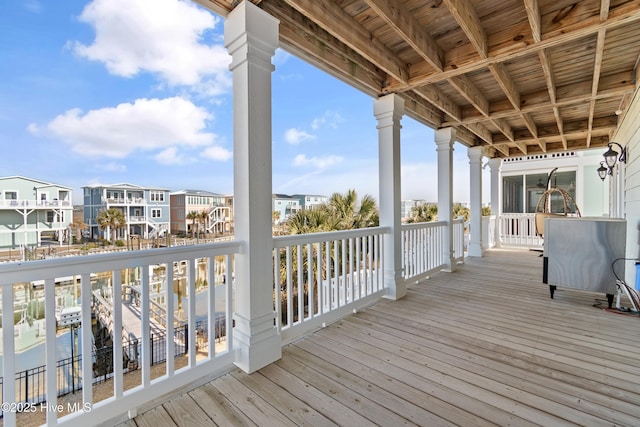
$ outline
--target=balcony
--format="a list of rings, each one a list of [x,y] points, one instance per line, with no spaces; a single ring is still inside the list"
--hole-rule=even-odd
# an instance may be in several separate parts
[[[469,259],[454,273],[439,273],[411,287],[406,297],[398,301],[383,300],[285,347],[282,359],[251,375],[235,370],[138,415],[134,420],[137,425],[241,425],[270,423],[281,425],[582,425],[640,425],[640,373],[637,363],[639,353],[637,319],[609,313],[593,305],[598,295],[566,289],[552,301],[545,286],[540,281],[542,260],[535,253],[515,250],[495,250],[486,257]]]
[[[283,346],[283,358],[250,375],[234,367],[238,355],[233,322],[220,323],[219,318],[234,319],[234,257],[244,249],[240,241],[129,252],[1,265],[3,324],[11,324],[15,307],[22,307],[28,293],[23,284],[44,279],[41,291],[46,312],[58,313],[65,298],[56,285],[56,277],[79,277],[70,293],[80,296],[82,324],[91,324],[91,306],[95,312],[96,277],[106,279],[109,285],[100,292],[111,308],[112,351],[105,360],[113,369],[98,372],[95,362],[105,359],[94,352],[90,328],[80,328],[70,363],[53,350],[61,341],[54,316],[45,316],[38,327],[47,351],[45,364],[27,375],[17,367],[20,356],[3,359],[3,397],[14,395],[26,413],[4,412],[4,426],[27,422],[84,425],[125,422],[130,416],[139,424],[176,425],[236,424],[239,419],[260,424],[265,418],[292,425],[325,423],[343,425],[380,423],[453,424],[602,424],[639,425],[637,407],[640,403],[640,370],[635,366],[640,348],[635,318],[613,314],[592,306],[599,295],[559,288],[553,301],[541,281],[542,259],[530,251],[492,251],[484,258],[468,258],[452,273],[439,272],[445,265],[442,242],[447,226],[442,222],[403,226],[401,241],[403,280],[411,284],[406,297],[396,302],[385,298],[383,237],[389,229],[381,228],[273,238],[273,289],[276,326]],[[2,334],[3,355],[13,354],[21,346],[22,335]],[[454,258],[463,261],[462,221],[454,222]],[[202,328],[203,320],[216,328]],[[84,363],[81,354],[93,354]]]
[[[71,202],[67,200],[44,200],[22,199],[0,199],[0,208],[7,209],[16,209],[20,208],[24,209],[29,208],[29,209],[38,208],[57,208],[61,207],[72,208]]]

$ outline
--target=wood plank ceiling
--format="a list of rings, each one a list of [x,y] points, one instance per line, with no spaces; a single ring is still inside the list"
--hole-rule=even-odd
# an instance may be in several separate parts
[[[396,92],[404,97],[408,116],[435,129],[450,126],[457,128],[457,139],[466,146],[482,146],[487,157],[509,157],[607,146],[638,85],[637,74],[640,58],[640,0],[254,0],[258,6],[280,20],[280,39],[282,48],[332,74],[374,97]],[[218,14],[226,16],[238,2],[229,0],[195,0]]]

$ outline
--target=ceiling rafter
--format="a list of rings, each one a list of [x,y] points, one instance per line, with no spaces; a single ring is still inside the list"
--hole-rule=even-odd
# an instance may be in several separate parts
[[[610,0],[601,0],[600,13],[600,20],[603,21],[607,20],[609,14]]]
[[[505,50],[492,54],[490,48],[487,58],[462,64],[445,64],[445,70],[441,73],[431,71],[417,74],[412,73],[407,84],[397,81],[389,82],[384,89],[390,92],[409,90],[416,86],[437,83],[456,75],[464,74],[485,68],[492,63],[516,60],[519,57],[571,42],[596,33],[601,29],[610,29],[640,21],[640,10],[638,2],[631,2],[634,4],[625,4],[616,9],[615,15],[610,13],[607,21],[601,22],[598,15],[597,19],[578,20],[570,23],[561,30],[542,38],[539,43],[529,44],[519,44],[509,50]],[[448,56],[456,57],[456,51],[464,48],[457,48],[448,53]],[[572,31],[571,27],[576,27]]]
[[[435,2],[411,2],[407,0],[249,0],[280,20],[280,40],[282,48],[304,59],[373,97],[395,92],[404,99],[406,115],[433,128],[455,127],[458,141],[467,146],[480,146],[485,154],[501,157],[598,147],[609,142],[626,112],[632,95],[640,84],[636,78],[640,48],[640,0],[579,2],[527,0],[439,0]],[[195,0],[224,16],[238,4],[238,0]]]
[[[432,66],[438,71],[443,71],[444,53],[429,33],[424,30],[417,21],[400,1],[396,0],[365,0],[366,3],[395,31],[418,53]]]
[[[588,128],[590,132],[592,128],[595,108],[595,100],[594,98],[598,91],[604,51],[605,38],[606,30],[603,29],[598,32],[597,36],[594,65],[591,94],[591,99],[589,107]],[[591,138],[590,133],[587,137],[586,145],[589,147]]]
[[[444,0],[448,7],[450,12],[463,30],[467,37],[475,48],[478,54],[483,58],[487,58],[488,54],[488,44],[486,34],[476,12],[471,5],[464,0]]]
[[[533,40],[538,44],[542,39],[542,30],[540,8],[539,10],[538,0],[524,0],[524,4],[532,34]]]
[[[349,76],[358,75],[361,85],[360,89],[372,94],[377,93],[384,76],[381,71],[364,60],[356,61],[356,56],[349,53],[349,47],[342,45],[337,46],[335,41],[331,41],[331,35],[315,25],[304,21],[303,15],[291,13],[294,9],[281,2],[263,2],[262,6],[267,12],[281,21],[280,30],[281,39],[286,42],[289,50],[294,49],[298,52],[304,52],[310,60],[319,64],[330,63],[333,71],[336,75]]]
[[[406,65],[401,63],[394,53],[349,15],[329,0],[285,0],[285,2],[312,21],[320,25],[336,38],[368,60],[379,65],[383,70],[395,79],[401,82],[407,82],[409,73]]]

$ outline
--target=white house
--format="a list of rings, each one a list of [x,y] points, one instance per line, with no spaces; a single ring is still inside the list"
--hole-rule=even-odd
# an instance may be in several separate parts
[[[0,247],[7,248],[14,248],[26,245],[41,245],[43,234],[50,234],[52,238],[60,243],[64,238],[73,219],[72,192],[71,188],[31,178],[19,176],[0,177]]]

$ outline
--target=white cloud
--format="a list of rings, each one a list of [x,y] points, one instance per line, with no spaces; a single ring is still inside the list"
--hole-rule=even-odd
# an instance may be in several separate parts
[[[292,128],[285,131],[284,138],[286,142],[292,145],[296,145],[306,140],[310,140],[315,138],[315,136],[310,134],[305,131],[294,128]]]
[[[344,122],[344,120],[341,115],[337,112],[328,110],[321,116],[313,119],[311,125],[312,130],[316,130],[323,126],[326,126],[335,129],[338,127],[338,124]]]
[[[226,161],[232,158],[233,153],[225,148],[218,146],[210,146],[205,149],[201,154],[204,158],[221,161]]]
[[[228,68],[230,58],[225,48],[220,44],[209,46],[203,43],[203,37],[221,21],[213,15],[189,1],[175,0],[154,0],[152,4],[145,0],[95,0],[86,6],[79,17],[80,21],[87,23],[94,27],[96,35],[92,43],[87,45],[77,41],[69,43],[76,54],[91,60],[103,62],[111,74],[126,77],[132,77],[143,71],[155,74],[171,86],[184,85],[194,86],[191,88],[214,96],[227,91],[231,84]]]
[[[128,171],[126,165],[116,162],[108,162],[106,163],[99,163],[95,165],[95,168],[101,170],[109,172],[116,172],[120,173]]]
[[[52,135],[70,145],[73,151],[85,156],[99,156],[115,158],[123,158],[136,151],[156,151],[171,147],[184,147],[189,148],[212,145],[215,140],[215,134],[205,132],[206,122],[213,117],[206,111],[180,96],[166,99],[138,99],[133,104],[124,103],[112,108],[104,108],[90,111],[84,114],[78,109],[69,110],[55,118],[46,125],[46,130]],[[31,124],[28,129],[33,133],[41,133],[37,125]]]
[[[323,157],[314,157],[308,158],[305,154],[300,154],[295,157],[293,161],[293,165],[297,167],[311,167],[315,169],[326,169],[338,164],[343,161],[343,157],[339,156],[332,155]]]
[[[177,165],[187,163],[188,161],[184,155],[178,153],[177,147],[173,146],[165,149],[160,152],[154,156],[155,160],[159,163],[165,165]]]

